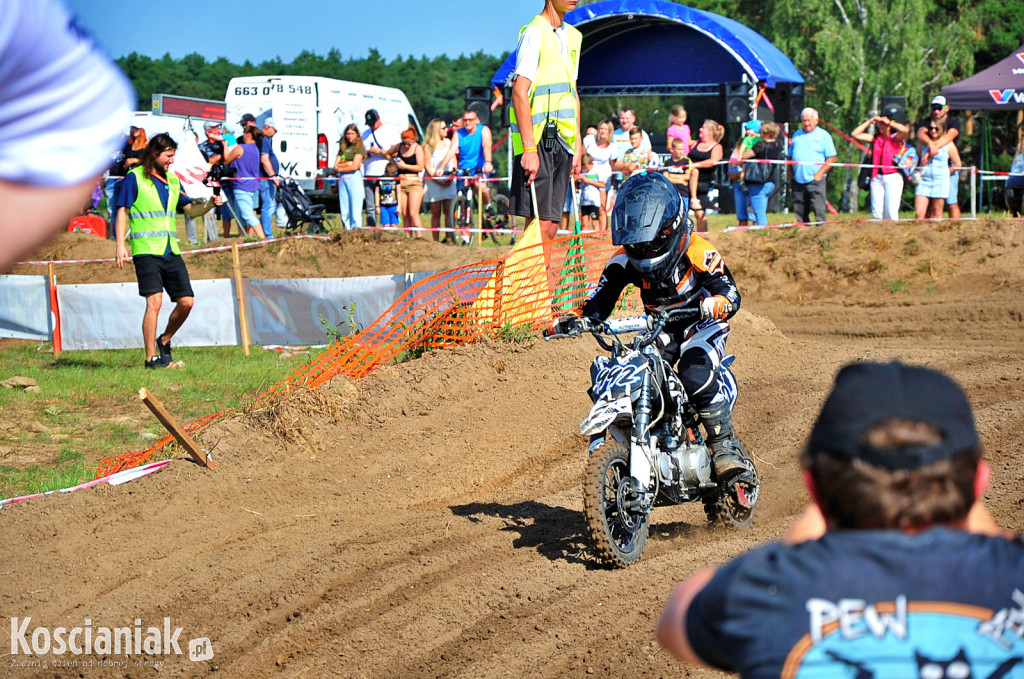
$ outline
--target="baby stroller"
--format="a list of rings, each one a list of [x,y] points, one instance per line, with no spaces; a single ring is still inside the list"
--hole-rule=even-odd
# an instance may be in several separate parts
[[[302,229],[303,225],[307,225],[304,232],[313,235],[327,233],[324,225],[325,217],[323,213],[325,206],[321,204],[314,204],[293,178],[283,178],[277,189],[277,200],[283,206],[288,218],[287,231],[292,232]]]

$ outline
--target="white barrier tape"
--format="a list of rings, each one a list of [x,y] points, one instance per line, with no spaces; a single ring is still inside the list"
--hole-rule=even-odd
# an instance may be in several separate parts
[[[359,226],[352,229],[383,231],[394,231],[410,233],[422,232],[455,233],[459,234],[463,233],[498,234],[520,234],[524,233],[525,229],[511,229],[507,228],[495,229],[469,227],[456,229],[445,227],[441,228],[425,227],[416,228],[412,227],[388,226]],[[564,230],[558,230],[556,235],[573,235],[574,231]],[[585,235],[597,233],[597,230],[581,230],[580,235]]]
[[[366,180],[395,179],[400,181],[416,179],[436,181],[443,181],[471,179],[480,183],[493,182],[508,182],[511,177],[485,177],[474,175],[448,175],[436,177],[430,176],[422,176],[396,175],[395,177],[379,176],[359,176],[360,180]],[[297,182],[318,179],[330,183],[346,180],[346,177],[331,176],[317,177],[278,176],[274,177],[256,176],[247,176],[223,177],[218,181],[222,182],[229,181],[250,180],[268,181],[276,178],[282,180],[291,179]],[[106,179],[123,179],[125,176],[107,175]]]
[[[1004,172],[988,170],[975,170],[976,174],[985,175],[990,175],[1002,177],[1024,177],[1024,175],[1018,173],[1008,172]]]
[[[808,165],[821,166],[827,164],[831,167],[870,168],[877,168],[884,169],[888,168],[899,169],[896,165],[880,165],[836,162],[830,163],[805,161],[758,159],[744,159],[737,163],[727,160],[722,160],[712,164],[717,166],[728,165],[738,166],[743,163],[752,163],[773,164],[793,166],[800,165]],[[950,170],[969,171],[976,173],[991,173],[991,171],[982,171],[973,166],[950,166]],[[670,169],[673,165],[647,167],[647,171],[657,171]]]
[[[363,180],[371,180],[375,181],[383,179],[412,180],[416,179],[436,181],[466,181],[468,180],[480,183],[507,182],[512,178],[508,177],[484,177],[480,175],[447,175],[435,177],[419,176],[396,176],[395,177],[379,176],[363,176]],[[331,177],[324,180],[331,179],[337,181],[345,180],[343,178]]]
[[[287,352],[299,354],[307,354],[311,352],[311,350],[324,348],[328,345],[321,344],[317,345],[302,345],[298,346],[294,345],[283,345],[269,344],[267,345],[262,345],[262,349],[265,351]]]
[[[0,500],[0,508],[27,500],[55,493],[66,493],[103,484],[115,486],[134,480],[158,471],[173,461],[169,459],[140,466],[132,469],[121,471],[109,476],[93,480],[68,488]]]
[[[312,235],[295,235],[238,243],[237,247],[242,248],[269,244],[275,242],[306,239],[330,240],[330,236]],[[117,258],[102,258],[96,259],[55,260],[35,261],[25,261],[15,262],[14,265],[32,265],[98,263],[115,262]],[[181,251],[182,256],[187,255],[215,252],[228,251],[232,249],[231,245],[220,246]]]

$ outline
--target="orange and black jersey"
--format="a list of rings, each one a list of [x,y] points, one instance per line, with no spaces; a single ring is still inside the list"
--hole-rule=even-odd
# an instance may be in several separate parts
[[[619,249],[608,261],[596,288],[577,313],[605,319],[612,313],[620,295],[627,285],[632,284],[639,288],[645,309],[663,308],[671,305],[696,306],[701,299],[716,295],[722,295],[729,299],[734,308],[733,315],[740,305],[740,297],[732,275],[721,256],[712,244],[699,235],[693,234],[686,250],[669,281],[653,284],[645,280],[641,274],[630,262],[623,249]]]

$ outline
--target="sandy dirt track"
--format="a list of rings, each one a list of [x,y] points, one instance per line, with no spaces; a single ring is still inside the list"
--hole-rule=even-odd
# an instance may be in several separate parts
[[[9,651],[9,616],[32,616],[32,626],[110,625],[158,625],[166,615],[184,629],[180,639],[212,638],[215,659],[194,665],[185,657],[166,658],[161,676],[197,676],[215,670],[230,677],[716,677],[720,673],[683,668],[655,645],[652,632],[666,596],[683,576],[778,536],[807,502],[795,459],[837,368],[850,360],[897,358],[946,370],[966,387],[994,470],[986,500],[1003,526],[1024,531],[1020,434],[1024,420],[1024,226],[1007,220],[958,224],[840,225],[794,231],[727,234],[714,238],[736,276],[745,300],[729,341],[741,390],[735,418],[738,432],[756,457],[764,484],[760,512],[751,530],[710,529],[698,505],[654,510],[651,537],[641,562],[624,571],[605,570],[592,559],[585,533],[580,485],[587,445],[575,431],[589,407],[587,367],[599,349],[590,339],[522,345],[490,343],[427,354],[417,361],[385,367],[359,382],[337,379],[318,395],[299,394],[276,404],[273,418],[266,412],[221,422],[201,436],[207,448],[217,442],[218,471],[207,473],[183,461],[139,482],[28,502],[0,511],[5,547],[0,579],[0,653]],[[38,671],[11,667],[11,656],[0,658],[0,676],[151,676],[149,668]],[[287,435],[284,440],[262,429],[262,422]]]

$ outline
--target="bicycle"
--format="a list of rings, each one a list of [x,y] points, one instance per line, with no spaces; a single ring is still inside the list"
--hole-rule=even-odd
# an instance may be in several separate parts
[[[485,178],[477,171],[460,170],[456,173],[457,183],[457,194],[451,201],[448,218],[452,229],[451,237],[457,245],[472,245],[476,239],[475,222],[473,211],[476,207],[476,185]],[[507,196],[492,192],[490,208],[484,211],[481,222],[481,229],[490,233],[480,235],[489,235],[495,244],[499,243],[495,230],[508,228],[509,220],[509,205]]]

